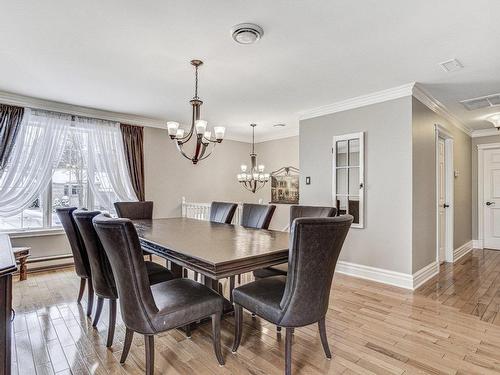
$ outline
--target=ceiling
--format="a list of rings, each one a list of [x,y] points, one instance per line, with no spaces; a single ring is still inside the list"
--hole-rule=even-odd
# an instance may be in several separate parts
[[[193,94],[193,71],[188,61],[196,57],[206,62],[200,70],[200,95],[204,102],[202,117],[212,125],[225,125],[231,138],[250,140],[250,122],[258,123],[257,140],[283,137],[297,133],[299,112],[361,95],[418,81],[454,115],[473,130],[493,126],[481,119],[489,112],[500,111],[499,107],[486,110],[466,111],[457,101],[500,92],[500,35],[498,28],[499,0],[367,0],[362,2],[329,0],[175,1],[87,0],[83,2],[64,0],[19,0],[2,2],[2,21],[0,25],[0,90],[73,104],[187,123],[190,118],[189,100]],[[229,29],[239,22],[255,22],[266,30],[261,42],[248,46],[238,45],[230,37]],[[464,67],[461,71],[445,73],[437,63],[457,57]],[[277,123],[287,123],[285,128],[272,127]]]

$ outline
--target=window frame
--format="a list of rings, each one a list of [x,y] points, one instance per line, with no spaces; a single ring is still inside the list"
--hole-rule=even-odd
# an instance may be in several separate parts
[[[53,225],[52,198],[53,188],[52,190],[53,179],[51,178],[48,184],[40,195],[42,207],[42,227],[30,228],[21,228],[2,230],[0,228],[0,233],[7,234],[12,238],[18,238],[31,237],[55,235],[64,234],[64,229],[59,225]],[[94,210],[95,196],[89,183],[88,182],[84,188],[86,191],[86,207],[90,210]],[[93,164],[91,159],[89,159],[87,167],[87,173],[93,169]],[[81,129],[77,125],[73,125],[72,131],[77,131]],[[72,190],[71,186],[68,190]]]
[[[365,144],[364,140],[365,132],[354,132],[356,133],[351,133],[333,136],[332,153],[332,196],[333,206],[338,208],[337,205],[337,196],[342,194],[337,194],[337,171],[339,167],[337,167],[337,143],[343,141],[358,140],[359,144],[359,181],[360,185],[359,194],[359,223],[352,223],[351,228],[365,228],[365,217],[364,212],[365,202],[364,198],[365,184],[364,172],[365,160]],[[348,199],[349,195],[349,165],[340,168],[347,169],[348,188],[346,196]]]

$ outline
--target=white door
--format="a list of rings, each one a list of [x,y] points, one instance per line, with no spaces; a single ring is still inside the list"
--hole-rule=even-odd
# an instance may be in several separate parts
[[[500,250],[500,149],[484,150],[484,180],[483,184],[484,198],[484,247],[492,249]]]
[[[446,206],[447,208],[446,199],[446,175],[445,152],[445,140],[439,137],[438,142],[438,247],[439,245],[438,253],[439,261],[441,262],[445,261],[446,255]]]

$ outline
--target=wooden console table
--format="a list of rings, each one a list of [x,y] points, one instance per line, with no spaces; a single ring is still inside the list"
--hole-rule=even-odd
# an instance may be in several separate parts
[[[0,374],[11,375],[11,346],[12,324],[13,317],[12,302],[12,274],[17,271],[16,261],[12,249],[9,236],[0,236]]]

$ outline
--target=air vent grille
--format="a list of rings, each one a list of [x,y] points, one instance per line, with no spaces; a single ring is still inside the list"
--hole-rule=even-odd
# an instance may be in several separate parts
[[[499,94],[495,94],[487,96],[475,98],[464,100],[460,102],[465,108],[471,111],[473,110],[491,107],[498,105],[500,105],[500,92]]]

